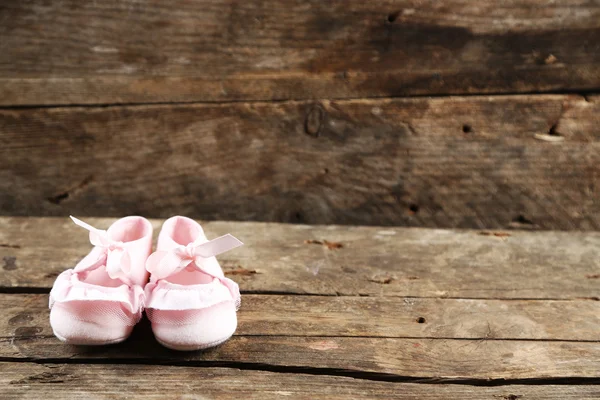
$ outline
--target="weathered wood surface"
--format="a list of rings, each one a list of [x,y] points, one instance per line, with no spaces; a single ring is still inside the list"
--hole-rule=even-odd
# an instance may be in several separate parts
[[[463,385],[401,383],[393,382],[378,382],[342,377],[243,370],[224,368],[202,368],[138,365],[116,365],[16,364],[0,363],[0,380],[4,400],[85,398],[102,399],[119,399],[126,393],[128,399],[180,399],[194,398],[211,399],[236,398],[261,400],[286,398],[312,400],[316,398],[329,400],[370,399],[444,400],[451,399],[480,400],[516,400],[520,399],[553,400],[571,399],[576,400],[597,400],[600,396],[600,386],[532,385],[511,385],[492,387],[478,387]]]
[[[181,214],[204,219],[412,226],[472,228],[600,229],[600,103],[596,97],[545,95],[453,98],[264,103],[238,103],[222,105],[136,106],[126,107],[14,109],[0,111],[0,209],[6,215],[85,215],[108,216],[132,214],[160,217]]]
[[[276,328],[268,327],[272,318],[281,314],[282,318],[291,315],[283,310],[272,309],[244,316],[244,309],[240,311],[240,330],[235,337],[220,347],[203,352],[184,353],[171,351],[160,346],[154,339],[147,320],[138,325],[134,334],[126,343],[114,346],[89,348],[64,345],[53,336],[49,323],[46,297],[37,295],[2,295],[0,304],[7,308],[9,318],[2,318],[0,328],[0,357],[7,359],[34,360],[75,360],[86,361],[108,359],[114,362],[129,360],[151,360],[168,363],[193,364],[198,362],[231,365],[238,363],[250,365],[265,364],[285,368],[293,367],[338,369],[353,372],[364,372],[426,379],[442,378],[450,380],[483,379],[586,378],[597,378],[600,371],[600,340],[597,333],[590,330],[585,337],[593,341],[531,340],[535,334],[526,340],[512,340],[496,339],[494,330],[502,331],[503,327],[495,325],[504,322],[507,317],[495,319],[493,314],[485,315],[487,324],[477,320],[477,314],[472,314],[468,323],[481,325],[472,331],[482,337],[476,339],[451,339],[441,336],[444,322],[433,320],[420,324],[416,321],[399,320],[398,325],[404,323],[430,326],[430,331],[422,338],[376,338],[367,333],[348,331],[349,326],[343,327],[343,315],[335,322],[335,317],[341,313],[334,308],[321,314],[332,316],[331,325],[336,325],[327,336],[312,336],[293,324],[281,324]],[[600,304],[589,301],[596,306],[577,310],[575,320],[592,319],[588,323],[598,326]],[[515,315],[510,324],[522,324],[525,332],[527,323],[535,323],[531,318]],[[553,319],[557,329],[565,329],[559,336],[568,334],[569,321],[561,326],[561,316]],[[401,309],[411,317],[410,306],[404,305]],[[335,335],[346,329],[345,335]],[[551,322],[551,317],[547,316],[546,324]],[[473,312],[465,307],[464,313]],[[297,312],[303,313],[299,304]],[[465,325],[459,329],[469,330]]]
[[[240,100],[259,99],[341,98],[417,94],[524,92],[558,90],[587,90],[600,88],[600,9],[596,1],[564,0],[549,2],[534,0],[503,2],[500,7],[496,0],[428,2],[408,0],[340,0],[324,2],[317,0],[265,0],[249,2],[215,0],[139,1],[83,2],[71,0],[55,3],[36,0],[27,2],[1,1],[0,6],[0,36],[2,40],[0,56],[0,103],[5,105],[26,104],[70,104]]]
[[[157,343],[148,327],[138,326],[137,334],[125,343],[116,346],[85,348],[64,345],[52,335],[38,336],[33,334],[4,338],[0,342],[0,356],[6,360],[23,361],[78,361],[82,363],[106,360],[116,363],[139,362],[182,365],[227,366],[235,368],[240,364],[256,368],[267,365],[289,370],[297,368],[340,370],[351,376],[359,372],[392,376],[455,381],[467,380],[546,379],[598,378],[600,367],[600,342],[580,342],[426,339],[343,337],[235,336],[220,347],[203,352],[191,352],[185,353],[170,351]]]
[[[86,348],[61,344],[51,333],[47,294],[19,293],[30,291],[47,291],[55,275],[88,251],[87,235],[66,219],[4,217],[0,219],[0,253],[5,280],[0,282],[0,319],[0,381],[3,398],[38,398],[44,390],[52,393],[47,398],[151,396],[168,394],[177,399],[200,392],[207,398],[274,398],[464,398],[514,399],[525,398],[597,398],[600,378],[600,302],[597,297],[599,234],[578,232],[460,231],[375,227],[315,226],[213,221],[204,225],[210,237],[232,231],[247,244],[222,258],[226,273],[239,282],[244,293],[237,332],[229,342],[204,352],[173,352],[157,344],[146,318],[135,328],[132,337],[121,345]],[[89,222],[104,229],[112,220],[91,218]],[[320,293],[350,296],[299,295]],[[157,230],[161,221],[151,220]]]
[[[214,221],[202,224],[210,238],[231,232],[245,242],[245,246],[220,256],[221,263],[229,276],[239,282],[243,292],[303,294],[510,299],[597,299],[600,267],[600,233],[589,232],[463,231],[377,227],[317,226]],[[87,235],[67,218],[37,218],[1,217],[0,222],[0,258],[3,271],[0,277],[0,287],[48,290],[59,273],[74,266],[91,248]],[[115,219],[88,218],[89,222],[100,228],[107,228]],[[306,242],[313,240],[325,240],[341,244],[342,248],[330,249],[326,246]],[[161,221],[152,220],[157,234]]]
[[[236,336],[296,336],[300,334],[305,337],[370,337],[393,338],[504,340],[554,340],[600,342],[600,301],[544,301],[431,299],[411,298],[385,298],[279,295],[243,295],[243,311],[239,313],[239,325]],[[53,334],[49,327],[48,294],[0,294],[0,308],[4,310],[0,318],[0,337],[21,340],[30,336],[47,336]]]

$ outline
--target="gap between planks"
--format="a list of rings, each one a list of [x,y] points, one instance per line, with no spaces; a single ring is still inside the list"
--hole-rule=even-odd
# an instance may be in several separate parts
[[[125,393],[131,394],[131,398],[164,399],[164,393],[177,393],[179,398],[200,393],[207,398],[279,399],[283,396],[306,399],[323,398],[330,400],[345,400],[349,398],[374,399],[402,398],[407,399],[493,399],[571,399],[584,400],[598,399],[599,386],[583,385],[530,385],[470,386],[453,384],[449,385],[366,381],[356,378],[283,373],[222,368],[203,369],[191,367],[130,365],[32,364],[0,363],[0,382],[7,388],[6,399],[38,398],[61,399],[83,393],[110,397],[121,396]],[[155,387],[160,387],[162,391],[156,391]]]
[[[454,300],[490,300],[513,301],[562,301],[566,302],[575,301],[600,301],[600,297],[581,297],[565,298],[539,297],[535,298],[525,297],[521,298],[515,297],[511,298],[495,297],[474,297],[460,296],[456,297],[448,296],[405,296],[392,294],[384,296],[387,298],[404,299],[431,299]],[[326,297],[347,297],[351,298],[358,297],[365,297],[376,298],[381,296],[373,294],[361,294],[355,295],[339,293],[332,294],[324,293],[299,293],[280,291],[264,291],[240,290],[241,295],[286,296],[303,296]],[[0,287],[0,294],[49,294],[51,289],[47,287]]]
[[[553,377],[514,379],[440,378],[434,378],[407,376],[385,373],[373,372],[350,369],[288,366],[275,365],[263,363],[243,362],[203,361],[186,362],[158,361],[153,359],[91,359],[79,358],[75,360],[67,359],[46,359],[40,360],[32,358],[23,359],[6,357],[0,357],[0,363],[31,363],[39,365],[59,365],[63,364],[74,365],[140,365],[151,366],[156,365],[172,367],[217,368],[235,369],[245,371],[253,371],[272,372],[286,374],[303,374],[323,376],[354,378],[367,381],[426,384],[449,384],[488,387],[519,385],[600,385],[600,378],[580,377]]]
[[[587,90],[559,90],[512,92],[468,93],[457,93],[447,94],[443,93],[427,94],[418,94],[406,96],[401,95],[397,96],[392,95],[384,96],[366,96],[356,97],[352,96],[344,97],[293,98],[265,100],[261,99],[239,100],[202,100],[180,101],[134,102],[90,103],[64,103],[42,104],[12,105],[0,105],[0,110],[27,110],[61,108],[107,108],[157,106],[214,105],[219,105],[223,106],[241,104],[257,105],[280,104],[295,104],[316,103],[327,101],[346,102],[380,100],[406,100],[426,98],[431,99],[457,98],[514,97],[537,96],[577,96],[590,103],[590,96],[600,95],[600,87]]]
[[[446,340],[472,342],[485,341],[514,342],[544,342],[567,343],[600,343],[600,340],[576,339],[558,339],[536,338],[495,338],[493,337],[467,338],[436,336],[388,336],[366,335],[361,335],[354,338],[367,339],[389,339],[412,340]],[[267,337],[276,338],[301,338],[324,339],[334,339],[347,338],[350,336],[344,335],[320,335],[316,336],[306,335],[282,334],[270,334],[234,334],[233,337],[246,338],[246,337],[263,338]],[[0,336],[0,343],[5,342],[10,342],[15,340],[42,339],[54,339],[55,335],[36,335],[25,337],[5,336]],[[11,359],[12,360],[21,360],[19,359]]]
[[[366,339],[389,339],[412,340],[446,340],[470,342],[488,341],[509,342],[539,342],[570,343],[600,343],[600,340],[572,339],[533,339],[511,338],[462,338],[426,336],[376,336],[362,335],[355,338]],[[324,339],[335,339],[346,338],[349,336],[337,335],[326,335],[312,336],[277,334],[246,334],[240,335],[234,334],[233,337],[246,338],[250,337],[259,338],[301,338]],[[0,343],[5,342],[10,342],[16,339],[22,340],[35,339],[54,339],[55,335],[37,335],[33,336],[16,338],[12,336],[0,336]]]

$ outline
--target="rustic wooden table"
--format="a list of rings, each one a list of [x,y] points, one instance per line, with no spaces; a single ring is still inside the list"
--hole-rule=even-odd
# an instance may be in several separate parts
[[[71,266],[89,250],[88,237],[66,219],[0,217],[1,288],[0,343],[1,399],[130,398],[151,399],[184,398],[289,398],[524,399],[600,399],[600,233],[446,230],[412,228],[317,226],[232,222],[210,222],[203,225],[210,237],[230,232],[241,238],[247,245],[220,258],[227,275],[239,282],[243,295],[237,334],[220,347],[201,352],[174,352],[161,347],[154,339],[146,319],[139,325],[130,339],[121,345],[88,348],[64,345],[53,336],[48,321],[48,292],[57,274]],[[95,226],[108,227],[111,219],[91,219]]]

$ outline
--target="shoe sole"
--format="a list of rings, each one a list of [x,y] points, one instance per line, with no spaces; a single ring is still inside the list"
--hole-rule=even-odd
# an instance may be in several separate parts
[[[169,349],[179,351],[191,351],[204,350],[210,348],[215,347],[225,342],[231,338],[231,336],[206,344],[196,345],[188,345],[188,346],[173,344],[163,341],[156,337],[156,340],[163,346]]]
[[[108,345],[120,343],[124,341],[128,338],[128,336],[121,338],[114,339],[109,341],[96,342],[86,341],[76,341],[70,340],[60,335],[54,331],[53,330],[54,335],[62,342],[71,345],[78,345],[93,346]]]

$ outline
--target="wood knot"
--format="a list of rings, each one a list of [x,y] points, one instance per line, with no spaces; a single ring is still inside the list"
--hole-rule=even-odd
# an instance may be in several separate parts
[[[326,113],[324,109],[319,105],[314,105],[310,110],[306,116],[305,122],[304,126],[306,134],[314,137],[318,137],[322,128]]]
[[[9,271],[16,270],[17,268],[16,261],[16,257],[12,256],[4,256],[3,259],[3,264],[4,262],[3,268],[4,270]]]
[[[15,330],[15,334],[14,332],[15,337],[26,338],[32,337],[42,332],[43,328],[35,326],[33,327],[19,327]]]
[[[22,312],[9,319],[8,324],[11,325],[18,325],[25,324],[30,322],[34,319],[32,315],[26,312]]]

